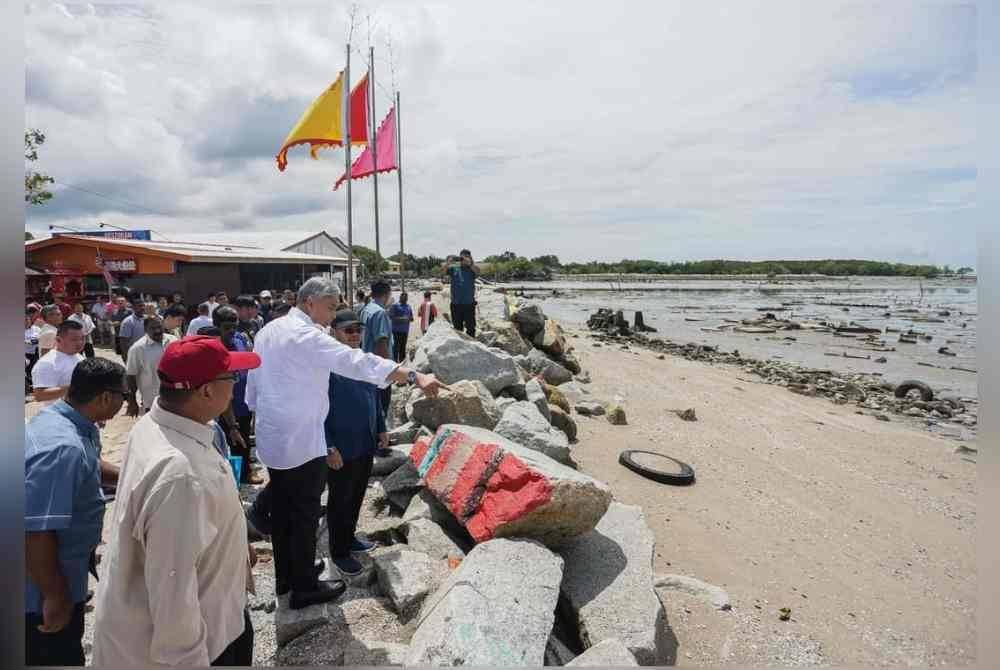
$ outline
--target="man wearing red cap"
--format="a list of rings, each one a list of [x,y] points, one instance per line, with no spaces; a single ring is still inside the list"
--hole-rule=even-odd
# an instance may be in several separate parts
[[[253,352],[229,352],[216,337],[189,336],[167,345],[158,367],[162,388],[150,411],[137,422],[130,435],[123,460],[104,571],[98,587],[93,652],[93,665],[113,667],[145,667],[151,665],[251,665],[254,633],[245,607],[250,565],[245,517],[230,465],[214,447],[212,421],[229,405],[238,372],[258,367],[261,359]]]
[[[267,466],[270,480],[266,490],[270,510],[277,593],[281,597],[290,591],[288,607],[295,609],[336,599],[346,589],[342,580],[331,584],[318,581],[315,562],[316,539],[321,496],[326,485],[328,469],[340,466],[339,457],[328,453],[324,423],[329,411],[329,379],[331,373],[384,388],[393,382],[414,383],[432,397],[440,386],[436,378],[403,368],[395,362],[350,347],[332,338],[327,331],[340,301],[340,291],[332,281],[317,277],[309,279],[299,288],[296,306],[284,317],[270,321],[256,336],[254,349],[261,358],[261,366],[249,373],[246,394],[247,406],[256,413],[256,443],[259,459]]]

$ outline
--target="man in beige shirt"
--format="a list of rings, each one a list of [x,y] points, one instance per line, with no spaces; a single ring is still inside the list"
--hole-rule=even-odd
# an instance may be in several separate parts
[[[109,542],[95,604],[93,665],[111,667],[241,665],[252,663],[253,631],[245,608],[250,564],[245,517],[230,465],[213,446],[214,429],[209,423],[229,405],[238,371],[258,367],[261,358],[251,352],[228,352],[217,338],[190,335],[167,346],[158,368],[162,384],[159,397],[132,430],[122,465]]]

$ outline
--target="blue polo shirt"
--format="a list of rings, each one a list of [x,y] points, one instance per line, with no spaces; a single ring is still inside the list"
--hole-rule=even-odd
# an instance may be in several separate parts
[[[378,340],[384,338],[388,338],[388,349],[391,355],[393,347],[393,338],[391,325],[389,317],[384,308],[372,299],[362,310],[359,316],[363,329],[361,349],[369,354],[374,352],[375,345]]]
[[[411,306],[407,303],[396,303],[389,307],[388,313],[392,323],[392,330],[393,334],[399,334],[408,335],[410,328],[410,324],[413,318],[413,314]]]
[[[24,527],[26,532],[55,531],[58,542],[58,559],[74,603],[84,602],[87,594],[89,556],[101,539],[105,501],[101,486],[99,460],[100,438],[97,426],[61,399],[41,411],[25,425],[25,508]],[[26,578],[25,613],[42,613],[42,594],[30,578]]]
[[[475,281],[476,275],[471,269],[458,266],[458,267],[448,267],[448,273],[451,279],[451,303],[458,305],[472,305],[475,301]]]
[[[327,446],[337,448],[344,461],[351,461],[374,454],[377,444],[377,435],[386,431],[384,415],[378,389],[375,385],[332,374],[330,374],[329,395],[330,409],[324,424]]]
[[[244,370],[238,372],[239,378],[234,386],[232,402],[233,412],[235,416],[250,416],[252,413],[245,401],[246,388],[248,376],[248,371]],[[245,352],[252,351],[252,348],[248,341],[245,333],[239,332],[234,332],[232,342],[226,345],[230,351]]]

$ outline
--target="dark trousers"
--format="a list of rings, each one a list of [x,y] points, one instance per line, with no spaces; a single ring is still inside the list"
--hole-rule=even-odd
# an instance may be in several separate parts
[[[43,633],[36,628],[43,623],[43,615],[36,613],[25,613],[25,662],[27,666],[83,666],[85,662],[82,640],[84,629],[84,621],[85,603],[80,602],[75,605],[71,619],[63,629],[55,633]]]
[[[469,336],[475,337],[476,324],[475,303],[469,304],[456,304],[452,303],[450,307],[453,327],[460,331],[464,329]]]
[[[270,469],[269,499],[271,504],[272,532],[276,584],[298,592],[315,590],[317,582],[314,570],[318,515],[328,467],[324,457],[319,457],[292,469]]]
[[[341,469],[335,470],[328,468],[327,483],[329,491],[326,513],[328,529],[330,557],[339,558],[348,556],[355,533],[373,463],[374,455],[370,455],[349,461],[345,461]]]
[[[88,342],[85,343],[84,352],[83,352],[86,358],[95,358],[95,352],[93,343]]]
[[[237,639],[230,643],[216,659],[211,662],[211,666],[249,666],[253,665],[254,632],[248,611],[244,609],[245,627],[243,632]]]
[[[242,462],[240,476],[240,482],[244,484],[248,483],[251,470],[250,465],[250,458],[251,454],[250,441],[252,419],[252,415],[236,416],[237,423],[237,427],[246,445],[245,449],[238,446],[230,445],[230,450],[232,455],[242,457]]]
[[[389,384],[386,388],[378,390],[379,396],[382,403],[383,411],[387,417],[388,416],[392,393],[392,384]]]
[[[406,357],[406,349],[408,337],[408,333],[399,333],[393,332],[393,359],[395,362],[402,363]]]
[[[26,356],[28,362],[25,371],[26,390],[32,388],[31,374],[33,369],[39,358],[37,348],[35,353]]]

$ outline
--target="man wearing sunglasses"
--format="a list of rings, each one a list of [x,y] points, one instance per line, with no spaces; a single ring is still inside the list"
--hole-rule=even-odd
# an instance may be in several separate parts
[[[125,369],[119,364],[102,357],[83,360],[74,369],[66,395],[40,411],[25,427],[25,554],[27,573],[25,596],[25,657],[27,665],[60,666],[83,666],[85,658],[82,643],[90,555],[101,539],[105,506],[102,484],[98,422],[109,420],[119,412],[125,397]]]
[[[168,345],[158,366],[162,389],[151,410],[138,421],[129,436],[104,565],[110,566],[98,584],[92,663],[99,667],[146,667],[154,665],[251,665],[254,632],[245,607],[251,564],[244,513],[237,488],[233,484],[231,466],[214,446],[212,421],[228,406],[240,371],[258,367],[261,359],[253,352],[229,352],[217,337],[189,336]]]

